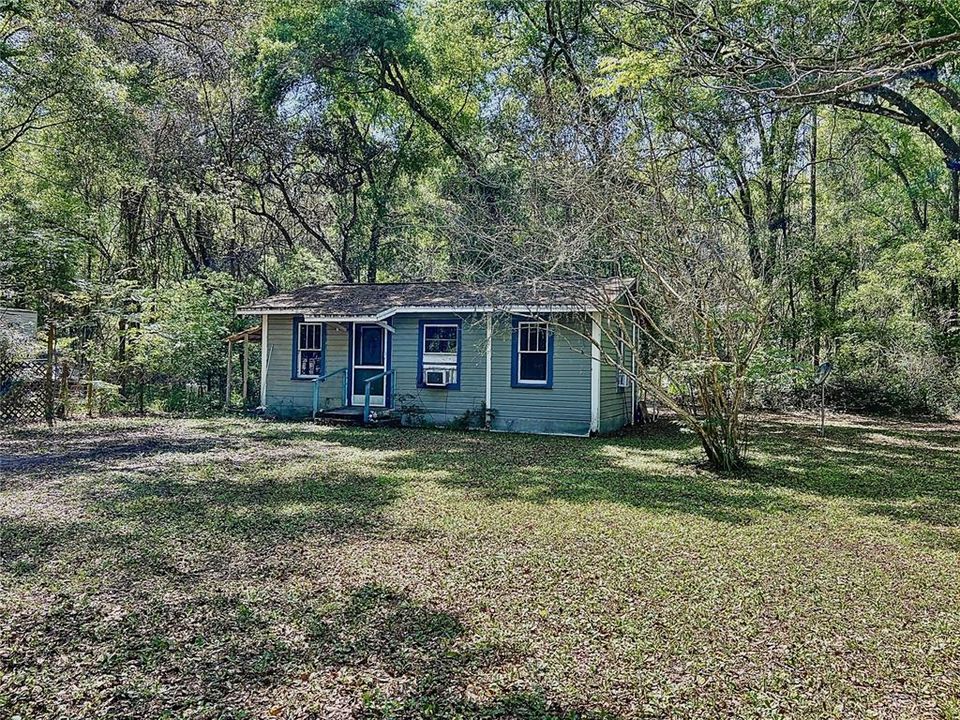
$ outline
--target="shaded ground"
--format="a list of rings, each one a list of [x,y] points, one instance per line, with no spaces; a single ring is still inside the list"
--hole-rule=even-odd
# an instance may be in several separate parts
[[[239,421],[98,421],[0,434],[0,717],[314,718],[960,717],[960,426],[838,418],[821,441],[807,417],[761,418],[749,477],[721,480],[700,469],[692,440],[667,426],[617,437],[583,440],[421,430],[359,430]]]

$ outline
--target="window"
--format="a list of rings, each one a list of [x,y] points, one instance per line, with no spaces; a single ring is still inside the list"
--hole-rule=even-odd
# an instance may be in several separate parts
[[[461,320],[421,320],[419,338],[419,387],[444,387],[448,389],[459,389],[460,342]],[[428,371],[447,371],[442,376],[434,372],[430,372],[429,382],[427,376]]]
[[[515,320],[516,334],[516,351],[514,361],[514,385],[548,387],[552,386],[552,339],[546,322]]]
[[[457,358],[459,328],[455,325],[424,324],[422,352],[425,362],[444,364],[456,364]]]
[[[303,378],[311,378],[318,377],[323,374],[323,323],[301,323],[296,324],[297,330],[296,377]]]

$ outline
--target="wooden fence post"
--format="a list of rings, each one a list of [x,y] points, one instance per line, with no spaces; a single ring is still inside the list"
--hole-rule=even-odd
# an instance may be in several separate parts
[[[94,363],[92,359],[90,359],[88,372],[87,395],[86,401],[87,407],[87,414],[90,419],[94,416]]]
[[[48,320],[47,347],[47,357],[44,386],[45,406],[45,419],[49,427],[53,427],[54,411],[53,366],[54,362],[55,334],[55,327],[53,319]]]
[[[69,418],[68,414],[69,410],[69,379],[71,368],[65,359],[60,366],[60,402],[57,413],[61,420],[65,420]]]

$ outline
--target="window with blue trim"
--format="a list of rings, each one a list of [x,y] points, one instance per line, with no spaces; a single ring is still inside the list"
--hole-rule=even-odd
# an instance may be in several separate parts
[[[419,338],[419,355],[420,375],[418,387],[445,387],[449,389],[459,389],[460,342],[461,322],[452,320],[421,320]]]
[[[313,378],[318,377],[322,374],[323,352],[323,323],[306,323],[300,322],[298,326],[297,356],[296,360],[297,378]]]
[[[523,385],[548,385],[550,376],[549,337],[548,323],[536,321],[521,321],[517,323],[516,364],[516,383]]]

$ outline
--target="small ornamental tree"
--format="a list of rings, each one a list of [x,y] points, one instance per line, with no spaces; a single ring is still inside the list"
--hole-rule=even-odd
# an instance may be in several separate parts
[[[657,402],[670,409],[682,425],[697,436],[711,466],[720,471],[735,471],[744,465],[746,446],[745,412],[753,383],[764,371],[758,355],[770,316],[769,295],[749,276],[749,267],[730,268],[721,253],[700,247],[699,261],[681,268],[662,265],[648,258],[640,258],[639,283],[602,311],[601,334],[602,361],[617,367]],[[608,352],[624,345],[630,352]]]

